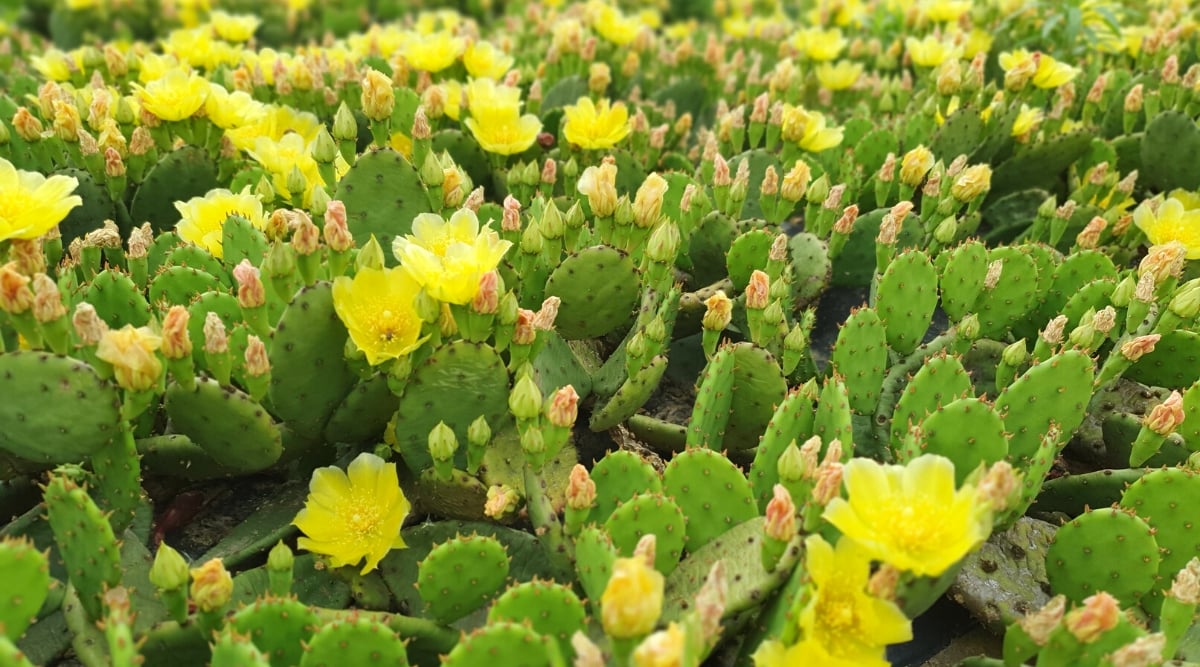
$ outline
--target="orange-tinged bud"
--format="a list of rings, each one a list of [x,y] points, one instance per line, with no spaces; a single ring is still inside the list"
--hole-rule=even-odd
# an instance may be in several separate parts
[[[748,285],[745,292],[746,308],[761,310],[767,308],[769,297],[769,286],[770,280],[768,275],[764,272],[760,270],[755,270],[752,274]]]
[[[1129,91],[1124,100],[1124,112],[1136,114],[1141,112],[1144,104],[1144,84],[1138,83]]]
[[[145,154],[155,147],[155,143],[153,138],[149,131],[143,126],[135,127],[131,135],[128,147],[129,153],[135,156],[140,156]]]
[[[1084,249],[1093,249],[1097,247],[1101,234],[1107,226],[1107,221],[1103,218],[1099,216],[1095,216],[1077,236],[1076,241],[1077,245]]]
[[[133,391],[144,391],[150,389],[156,385],[161,375],[163,367],[155,352],[161,345],[161,338],[145,327],[137,328],[127,324],[123,329],[106,331],[101,337],[96,350],[96,356],[112,365],[118,385],[125,389]]]
[[[67,313],[57,284],[44,273],[37,273],[33,279],[34,293],[33,313],[36,320],[41,323],[49,323],[64,317]]]
[[[1064,615],[1066,604],[1066,598],[1062,594],[1053,598],[1038,611],[1030,613],[1018,621],[1021,627],[1036,645],[1042,646],[1046,644],[1051,634],[1061,623]]]
[[[40,120],[33,116],[26,107],[19,107],[12,120],[12,124],[15,130],[20,137],[27,142],[35,142],[41,140],[44,128]]]
[[[191,600],[201,612],[210,613],[218,612],[228,604],[232,596],[233,588],[232,578],[219,558],[214,558],[203,564],[200,568],[192,569]]]
[[[0,309],[11,314],[18,315],[26,312],[32,307],[34,300],[34,292],[29,288],[30,278],[18,272],[16,262],[9,262],[0,268]]]
[[[505,197],[503,204],[503,211],[501,225],[502,230],[510,232],[519,231],[521,227],[520,214],[521,207],[520,202],[510,194]]]
[[[82,125],[82,120],[79,112],[74,104],[60,99],[53,102],[53,120],[52,125],[57,136],[62,140],[68,142],[77,142]]]
[[[788,543],[797,533],[796,518],[796,507],[788,490],[782,484],[776,484],[773,489],[773,497],[766,506],[766,520],[764,529],[767,536],[775,540]]]
[[[86,346],[97,345],[108,328],[107,324],[100,319],[94,307],[86,302],[80,302],[76,307],[72,319],[73,326],[81,344]],[[187,312],[182,306],[175,306],[182,309]]]
[[[362,90],[361,101],[364,115],[370,120],[383,121],[391,117],[395,104],[395,95],[391,79],[374,69],[369,69],[362,81]]]
[[[730,324],[732,317],[732,301],[721,289],[705,300],[706,310],[701,323],[705,329],[711,331],[722,331]]]
[[[105,175],[109,178],[119,178],[125,175],[126,171],[126,166],[121,156],[117,150],[111,147],[107,147],[104,151],[104,163]]]
[[[213,312],[209,312],[206,316],[205,322],[203,326],[204,342],[204,350],[206,354],[222,354],[228,352],[228,338],[225,326],[223,321],[217,313]]]
[[[338,253],[347,252],[355,246],[355,241],[348,228],[345,205],[340,200],[331,200],[327,204],[323,234],[326,243],[331,251]]]
[[[305,213],[298,212],[299,224],[297,225],[291,241],[292,246],[298,255],[305,256],[311,255],[319,249],[320,237],[320,230]]]
[[[260,278],[260,270],[252,265],[248,259],[243,259],[233,270],[233,276],[238,284],[237,296],[240,307],[248,309],[264,306],[266,302],[265,288]]]
[[[1120,348],[1120,354],[1125,358],[1131,362],[1135,362],[1146,354],[1154,351],[1156,345],[1161,338],[1161,334],[1150,334],[1137,337],[1129,340],[1122,344]]]
[[[495,314],[499,307],[499,277],[497,271],[489,271],[480,277],[479,286],[472,301],[472,308],[474,312],[481,314]]]
[[[842,214],[833,226],[833,232],[838,234],[847,235],[851,232],[859,214],[859,209],[857,204],[851,204],[843,209]]]
[[[566,503],[569,508],[576,510],[588,510],[594,505],[596,498],[596,486],[585,467],[581,464],[576,464],[570,472],[566,492]]]
[[[1139,276],[1149,274],[1153,276],[1155,285],[1159,284],[1171,277],[1181,277],[1186,259],[1187,249],[1180,241],[1171,241],[1166,243],[1154,245],[1149,248],[1147,256],[1140,263],[1138,269]]]
[[[488,488],[484,511],[485,515],[494,519],[501,519],[515,511],[520,504],[520,495],[513,489],[505,485],[494,485]]]
[[[561,304],[561,298],[554,296],[545,298],[541,307],[534,316],[532,323],[534,329],[539,330],[548,331],[553,330],[558,311]]]
[[[521,308],[518,311],[516,322],[514,324],[514,329],[512,342],[515,344],[526,345],[532,344],[536,337],[536,331],[533,324],[535,316],[533,311]]]
[[[270,372],[270,363],[267,350],[261,339],[255,335],[249,335],[247,338],[247,346],[244,355],[246,374],[251,377],[262,377]]]
[[[548,420],[552,425],[563,428],[573,428],[578,415],[578,405],[579,397],[572,385],[566,385],[555,392],[551,397],[546,412]]]
[[[813,501],[820,506],[824,506],[840,495],[843,476],[843,464],[839,462],[824,462],[816,470],[816,482],[813,489]]]
[[[1166,400],[1152,408],[1143,420],[1143,426],[1158,434],[1165,437],[1175,432],[1185,419],[1182,395],[1177,391],[1173,391]]]
[[[717,187],[732,186],[732,174],[727,161],[718,153],[714,158],[714,162],[713,185]]]
[[[1085,644],[1093,642],[1106,632],[1117,626],[1120,616],[1119,602],[1111,595],[1102,591],[1083,600],[1083,606],[1068,613],[1065,617],[1066,628],[1076,639]]]
[[[835,211],[841,207],[841,201],[848,186],[844,183],[835,185],[832,187],[821,205],[825,210]]]
[[[172,360],[186,358],[192,354],[193,346],[189,336],[188,323],[191,315],[185,306],[175,305],[168,310],[163,322],[162,333],[162,351],[165,358]]]
[[[686,633],[677,623],[671,622],[666,629],[652,633],[635,648],[632,657],[632,663],[634,667],[678,667],[682,665],[686,646]]]

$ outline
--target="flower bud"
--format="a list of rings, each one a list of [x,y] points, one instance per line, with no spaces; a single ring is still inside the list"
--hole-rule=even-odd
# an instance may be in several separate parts
[[[428,437],[428,447],[431,457],[436,461],[444,462],[452,460],[458,445],[454,431],[442,421],[432,428]]]
[[[1066,597],[1058,594],[1040,609],[1027,615],[1018,621],[1019,625],[1037,646],[1044,646],[1052,633],[1062,621],[1066,605]]]
[[[232,577],[225,568],[220,558],[215,558],[204,563],[201,567],[192,570],[191,600],[201,612],[210,613],[218,612],[228,604],[232,597],[233,585]]]
[[[250,334],[247,338],[247,345],[244,353],[245,371],[247,376],[253,378],[264,377],[270,373],[270,363],[268,353],[264,343],[257,335]]]
[[[473,311],[480,314],[495,314],[499,308],[499,274],[493,270],[481,275],[478,288],[471,305]]]
[[[989,190],[992,172],[990,166],[986,164],[978,164],[965,169],[954,182],[951,187],[951,194],[957,201],[965,203],[973,200]]]
[[[94,307],[86,302],[80,302],[75,309],[72,321],[76,334],[82,345],[89,346],[98,344],[108,327],[104,321],[100,319]],[[175,306],[182,309],[182,306]]]
[[[34,289],[34,300],[32,308],[35,319],[40,323],[50,323],[65,317],[67,311],[62,301],[62,297],[57,284],[44,273],[37,273],[34,277],[33,283]]]
[[[661,613],[664,583],[663,575],[647,564],[642,557],[617,558],[612,565],[612,573],[601,597],[601,619],[604,630],[609,636],[621,639],[636,638],[647,634],[653,630]]]
[[[589,205],[595,216],[603,218],[613,215],[617,206],[616,178],[617,170],[615,163],[605,162],[598,166],[588,167],[580,176],[577,183],[577,190],[588,198]]]
[[[678,252],[680,241],[680,233],[678,227],[669,220],[665,220],[657,226],[647,242],[646,255],[653,261],[666,264],[672,264]]]
[[[668,182],[656,173],[651,173],[644,181],[637,191],[633,205],[634,223],[641,228],[648,228],[656,224],[661,216],[663,198],[669,186]]]
[[[337,111],[334,117],[332,136],[339,141],[356,141],[358,133],[358,125],[353,113],[346,103],[342,102]],[[390,89],[390,80],[387,85]],[[364,96],[366,92],[364,89]]]
[[[505,485],[494,485],[488,488],[484,511],[485,515],[491,518],[499,520],[512,513],[518,508],[520,501],[520,495],[513,489]]]
[[[1184,604],[1195,605],[1200,605],[1200,558],[1193,557],[1185,567],[1178,572],[1172,584],[1169,595]]]
[[[238,284],[237,296],[240,307],[246,309],[262,307],[266,302],[265,288],[261,280],[259,269],[253,266],[248,259],[243,259],[233,270],[233,275]]]
[[[1166,647],[1166,635],[1161,632],[1157,632],[1140,637],[1113,652],[1108,660],[1112,667],[1149,667],[1153,665],[1162,665],[1164,658],[1163,653]]]
[[[1168,305],[1169,310],[1180,318],[1187,319],[1195,318],[1200,312],[1200,279],[1189,281],[1180,287],[1172,298]]]
[[[528,345],[533,343],[536,337],[536,331],[533,325],[533,321],[535,316],[535,312],[522,308],[517,308],[512,343],[520,345]],[[505,304],[508,299],[508,294],[501,300],[501,314],[502,320],[505,310]],[[515,305],[515,296],[513,302]]]
[[[1062,342],[1065,327],[1068,322],[1068,318],[1064,315],[1059,315],[1048,322],[1047,326],[1043,330],[1040,335],[1045,342],[1050,345],[1056,345]]]
[[[840,494],[843,476],[843,464],[839,462],[823,462],[816,470],[816,481],[812,494],[813,501],[820,506],[825,506]]]
[[[1146,257],[1140,263],[1138,269],[1139,277],[1148,274],[1152,275],[1156,286],[1161,284],[1169,278],[1182,276],[1187,252],[1186,248],[1180,241],[1171,241],[1167,243],[1151,246]]]
[[[1173,391],[1166,400],[1152,408],[1143,420],[1143,425],[1155,433],[1164,437],[1168,436],[1175,432],[1185,419],[1182,396],[1178,391]]]
[[[594,506],[596,499],[596,486],[585,467],[581,464],[576,464],[572,469],[569,475],[567,488],[565,494],[567,507],[576,510],[587,510]]]
[[[795,164],[783,178],[780,195],[783,199],[794,204],[800,202],[804,197],[811,181],[811,169],[805,161],[797,160]]]
[[[1072,611],[1065,616],[1066,629],[1080,642],[1086,644],[1096,641],[1101,635],[1115,627],[1119,621],[1121,613],[1118,602],[1114,597],[1106,592],[1101,591],[1083,600],[1083,606]]]
[[[532,377],[527,374],[519,379],[510,394],[508,403],[511,413],[520,420],[535,420],[541,415],[543,399],[541,393]]]
[[[765,272],[756,269],[752,273],[747,287],[745,292],[746,308],[761,310],[766,308],[768,304],[770,278]]]
[[[156,588],[163,591],[172,591],[184,588],[188,583],[189,573],[186,561],[175,549],[163,542],[159,546],[149,573],[149,579]]]
[[[502,230],[508,232],[513,232],[520,231],[521,226],[520,215],[521,206],[518,200],[510,194],[505,197],[503,204],[503,215],[501,225]]]
[[[707,309],[702,321],[703,328],[710,331],[723,331],[729,324],[732,318],[732,302],[721,289],[705,300]]]
[[[931,151],[923,145],[919,145],[903,155],[901,162],[900,175],[901,182],[912,188],[916,188],[932,168],[934,164],[934,157]]]
[[[1122,344],[1119,349],[1120,353],[1123,357],[1131,362],[1136,362],[1144,355],[1154,351],[1156,343],[1161,339],[1161,334],[1150,334],[1137,337],[1129,340]]]
[[[0,267],[0,310],[16,315],[24,313],[30,309],[34,302],[34,292],[29,288],[30,278],[18,272],[18,266],[16,262],[10,262]]]
[[[291,245],[298,255],[303,256],[311,255],[319,249],[320,243],[320,230],[311,220],[306,214],[300,214],[299,219],[299,223],[296,227],[291,241]]]
[[[369,69],[362,82],[362,90],[361,101],[364,115],[374,121],[383,121],[391,117],[395,104],[395,95],[391,79],[377,70]]]
[[[782,484],[776,484],[773,489],[773,497],[766,506],[766,521],[764,530],[767,536],[781,542],[788,542],[795,537],[797,532],[796,519],[796,508],[789,492]]]
[[[558,311],[561,304],[561,299],[555,295],[544,299],[542,306],[534,315],[531,324],[535,330],[548,331],[553,330]]]
[[[634,650],[632,656],[632,667],[668,667],[674,665],[682,665],[687,643],[686,632],[675,622],[671,622],[665,630],[656,631],[644,639]]]
[[[579,397],[572,385],[567,385],[557,390],[550,398],[546,410],[546,418],[552,425],[563,428],[573,428],[578,415],[578,405]]]

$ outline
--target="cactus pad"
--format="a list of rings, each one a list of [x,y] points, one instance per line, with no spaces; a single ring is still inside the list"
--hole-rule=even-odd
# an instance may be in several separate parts
[[[96,310],[98,315],[110,328],[118,329],[129,323],[136,327],[145,326],[150,321],[150,305],[129,276],[112,269],[108,269],[97,274],[82,292],[79,300],[90,303]]]
[[[431,617],[441,623],[452,622],[485,605],[502,588],[509,574],[509,557],[503,545],[493,537],[474,535],[459,537],[435,546],[419,565],[417,587]]]
[[[687,519],[687,542],[689,550],[693,551],[735,526],[759,515],[749,482],[739,469],[724,456],[709,449],[692,449],[675,456],[663,473],[664,493],[675,501]]]
[[[102,595],[105,590],[120,584],[122,573],[120,549],[109,523],[85,490],[63,475],[53,475],[45,488],[44,501],[46,506],[48,521],[71,582],[77,592],[82,608],[93,621],[103,617]]]
[[[898,353],[907,354],[913,352],[925,336],[938,301],[937,272],[926,254],[918,250],[910,250],[900,254],[890,262],[879,283],[876,294],[875,308],[884,326],[888,346]]]
[[[1152,589],[1153,612],[1157,611],[1162,589],[1169,588],[1177,572],[1185,567],[1190,560],[1200,555],[1200,545],[1195,508],[1200,505],[1200,474],[1186,469],[1168,468],[1150,472],[1132,484],[1121,499],[1121,508],[1133,511],[1153,529],[1155,541],[1161,551],[1161,564],[1158,571],[1160,584]],[[1150,599],[1142,598],[1143,606],[1149,606]]]
[[[488,625],[464,637],[442,661],[443,667],[476,667],[487,664],[500,665],[521,665],[525,667],[549,667],[554,664],[550,657],[555,648],[550,638],[537,634],[534,630],[516,623],[500,622]]]
[[[5,592],[0,595],[0,636],[16,641],[36,617],[48,593],[51,583],[46,555],[38,551],[32,543],[22,539],[6,538],[0,539],[0,571],[4,571],[7,582]]]
[[[1104,508],[1085,513],[1060,528],[1046,554],[1046,571],[1053,592],[1066,595],[1071,601],[1079,603],[1100,590],[1110,593],[1120,601],[1123,607],[1133,605],[1156,586],[1160,561],[1159,550],[1151,526],[1131,512],[1115,508]]]
[[[360,156],[339,182],[334,199],[340,200],[346,205],[348,226],[358,246],[362,247],[373,235],[385,249],[390,249],[395,238],[411,232],[411,221],[419,214],[431,211],[425,187],[414,167],[399,154],[390,149],[371,151]],[[390,252],[385,252],[385,261],[394,262]]]
[[[602,431],[616,426],[637,412],[649,399],[658,386],[667,367],[667,356],[659,355],[651,360],[649,364],[627,379],[605,403],[593,412],[589,420],[589,428],[594,431]]]
[[[617,507],[605,523],[605,527],[619,553],[624,556],[631,556],[639,540],[647,534],[655,534],[657,542],[655,568],[668,575],[679,563],[687,537],[684,514],[674,501],[657,492],[637,495]]]
[[[318,618],[309,607],[292,598],[268,598],[261,598],[252,604],[239,610],[229,621],[229,625],[240,634],[248,635],[255,646],[267,656],[273,667],[284,667],[298,664],[302,656],[304,643],[308,642],[321,623]]]
[[[1001,338],[1014,323],[1026,317],[1037,296],[1037,267],[1033,259],[1013,246],[993,248],[988,254],[989,264],[1000,260],[1002,268],[999,280],[994,289],[982,289],[974,308],[979,317],[980,335],[987,338]]]
[[[905,461],[925,453],[942,455],[950,459],[955,465],[956,486],[961,486],[968,476],[981,464],[992,464],[1005,458],[1007,447],[1003,420],[985,401],[971,397],[963,397],[936,409],[921,422],[920,451],[906,452]]]
[[[773,496],[774,485],[779,481],[778,462],[783,453],[792,442],[796,442],[798,446],[811,437],[814,415],[812,399],[799,390],[792,390],[775,411],[755,452],[755,457],[750,469],[749,476],[759,511],[763,513],[767,504]]]
[[[661,479],[653,467],[635,453],[625,450],[617,450],[609,453],[594,464],[590,475],[596,486],[596,499],[595,504],[589,516],[590,521],[603,524],[620,504],[642,493],[657,493],[663,490]]]
[[[731,451],[749,450],[756,446],[777,405],[782,402],[787,392],[787,382],[775,357],[765,350],[747,343],[737,343],[731,347],[733,354],[733,380],[730,405],[731,412],[725,431],[723,445]]]
[[[153,278],[150,285],[149,296],[150,302],[160,309],[165,311],[171,305],[190,305],[196,295],[207,292],[217,292],[224,291],[225,287],[218,278],[203,270],[182,266],[169,266]]]
[[[152,167],[137,190],[130,208],[130,214],[136,225],[148,221],[157,232],[172,228],[180,219],[180,215],[174,204],[198,196],[202,196],[218,186],[216,164],[208,158],[204,149],[193,146],[185,146],[160,158],[157,164]]]
[[[189,391],[176,384],[169,386],[164,399],[165,408],[176,432],[181,433],[203,449],[219,464],[230,469],[246,473],[259,471],[268,467],[278,460],[282,452],[282,438],[280,430],[263,407],[251,398],[237,389],[222,387],[215,381],[208,378],[197,378],[195,387]]]
[[[746,289],[753,271],[764,269],[767,264],[769,252],[775,236],[766,229],[753,229],[744,233],[734,240],[727,255],[726,261],[729,277],[738,292]]]
[[[1017,461],[1036,455],[1043,436],[1054,422],[1060,430],[1063,438],[1067,438],[1082,422],[1092,392],[1093,374],[1093,362],[1087,354],[1073,349],[1057,354],[1031,368],[1001,391],[994,405],[995,409],[1004,420],[1005,429],[1009,434],[1009,456]]]
[[[1200,334],[1192,331],[1181,330],[1165,331],[1152,352],[1146,354],[1125,372],[1125,377],[1147,385],[1178,389],[1190,387],[1200,375]],[[1198,445],[1192,444],[1194,450]]]
[[[860,414],[872,413],[877,404],[881,385],[887,371],[888,351],[886,329],[875,309],[861,308],[853,311],[840,328],[836,343],[831,354],[831,363],[835,373],[842,377],[847,389],[850,409]]]
[[[529,626],[532,630],[557,642],[561,653],[569,658],[573,655],[571,639],[575,632],[584,630],[586,621],[586,607],[569,587],[554,583],[535,580],[512,586],[494,602],[488,613],[488,624],[507,621]]]
[[[897,448],[911,427],[920,424],[928,414],[970,392],[971,388],[970,378],[957,357],[940,355],[931,358],[921,367],[904,388],[897,402],[891,418],[890,442],[893,448]]]
[[[352,617],[347,620],[325,625],[313,635],[300,662],[300,667],[334,667],[347,664],[360,665],[384,665],[405,667],[408,663],[404,642],[384,623],[373,619]]]
[[[609,246],[595,246],[580,251],[565,258],[548,278],[545,287],[545,296],[558,296],[562,302],[554,325],[559,335],[568,340],[599,337],[618,330],[630,322],[639,299],[639,278],[633,263],[627,254]]]
[[[1139,182],[1157,191],[1168,191],[1176,188],[1195,189],[1200,187],[1200,167],[1192,158],[1200,148],[1200,130],[1189,114],[1178,111],[1169,110],[1160,113],[1147,124],[1141,144],[1141,167],[1139,171]]]
[[[326,440],[332,442],[363,443],[373,443],[379,441],[392,416],[395,412],[397,399],[388,387],[386,375],[378,374],[357,384],[332,414],[324,430]]]
[[[960,320],[972,311],[983,287],[988,261],[987,247],[979,241],[967,241],[940,256],[941,276],[940,282],[942,305],[948,316],[954,321]]]
[[[617,551],[610,537],[600,527],[588,526],[581,531],[575,542],[575,563],[577,578],[595,613],[599,614],[601,597],[611,576],[613,563],[617,556]]]

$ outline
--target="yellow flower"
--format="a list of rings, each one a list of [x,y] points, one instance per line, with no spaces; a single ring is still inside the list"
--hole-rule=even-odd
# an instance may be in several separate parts
[[[972,28],[963,41],[963,57],[967,59],[973,59],[978,53],[986,53],[990,50],[995,37],[988,31],[978,28]]]
[[[642,26],[641,21],[636,17],[625,16],[620,9],[601,0],[595,0],[588,4],[588,13],[591,19],[593,29],[606,40],[618,46],[627,46],[635,39]]]
[[[8,160],[0,157],[0,243],[9,239],[32,240],[47,233],[62,221],[72,209],[83,204],[81,197],[72,194],[78,185],[77,178],[60,175],[55,175],[48,178],[39,173],[19,170]]]
[[[83,67],[82,53],[76,51],[70,55],[58,49],[50,48],[41,55],[34,55],[29,59],[36,71],[48,80],[58,82],[68,81],[73,71],[81,71]]]
[[[425,339],[419,337],[422,324],[414,302],[421,287],[408,272],[399,268],[382,269],[362,268],[353,277],[338,277],[333,284],[333,297],[335,310],[358,348],[363,351],[370,366],[407,355],[417,348]]]
[[[633,667],[682,667],[684,655],[686,650],[686,633],[677,623],[671,622],[665,630],[655,632],[642,641],[634,651],[632,655],[632,661]]]
[[[261,23],[261,19],[252,15],[233,15],[220,10],[212,12],[210,19],[213,29],[219,38],[230,42],[239,43],[247,41],[252,37]]]
[[[935,22],[944,23],[955,22],[971,8],[971,0],[925,0],[922,5],[921,10],[926,19]]]
[[[478,77],[496,79],[502,78],[513,65],[515,59],[499,49],[491,43],[486,41],[476,41],[467,47],[463,55],[463,63],[471,77]]]
[[[802,107],[796,107],[786,104],[783,112],[782,135],[785,140],[796,143],[805,150],[812,152],[820,152],[838,145],[842,142],[843,132],[841,128],[833,127],[826,127],[826,118],[819,112],[806,110]]]
[[[298,539],[298,546],[311,552],[329,556],[333,568],[354,564],[365,559],[361,573],[365,575],[376,568],[380,560],[392,549],[406,547],[399,531],[411,507],[399,485],[396,465],[369,453],[361,453],[350,463],[346,472],[334,466],[315,469],[306,503],[293,522],[305,535]]]
[[[1169,198],[1160,201],[1151,200],[1143,201],[1133,212],[1134,223],[1144,232],[1151,245],[1158,245],[1176,241],[1181,242],[1187,249],[1186,259],[1200,259],[1200,209],[1189,208],[1184,203],[1196,201],[1190,195],[1181,200],[1174,191]]]
[[[137,92],[138,101],[145,110],[166,121],[180,121],[191,117],[204,105],[210,86],[207,80],[193,72],[180,68],[174,68],[158,79],[151,82],[144,87],[137,84],[131,84]]]
[[[848,89],[856,83],[863,71],[863,65],[851,61],[841,60],[835,64],[823,63],[814,68],[817,78],[822,87],[835,91]]]
[[[636,638],[650,633],[654,628],[661,613],[664,587],[664,576],[649,565],[643,557],[635,556],[631,558],[618,558],[614,561],[612,574],[601,597],[601,620],[605,632],[613,638]]]
[[[854,458],[844,466],[844,481],[848,499],[834,498],[826,508],[824,517],[847,537],[862,546],[871,557],[920,576],[938,576],[958,562],[987,538],[991,528],[991,516],[969,484],[955,491],[954,465],[949,459],[935,455],[924,455],[903,466],[880,464],[867,458]]]
[[[605,218],[613,214],[617,203],[617,195],[615,183],[618,169],[614,163],[605,162],[598,166],[590,166],[586,168],[577,181],[577,191],[588,198],[589,205],[594,215]]]
[[[520,94],[521,90],[513,86],[499,85],[493,79],[474,79],[466,86],[466,96],[468,109],[474,116],[477,112],[487,115],[505,112],[519,112],[521,103]]]
[[[1032,79],[1033,86],[1044,89],[1054,89],[1072,80],[1078,73],[1077,69],[1046,54],[1040,54],[1037,70]]]
[[[256,149],[258,138],[264,137],[277,142],[290,134],[298,135],[306,144],[315,140],[322,123],[314,114],[298,111],[285,105],[266,105],[262,116],[249,124],[230,130],[226,134],[236,148],[248,152]]]
[[[952,57],[958,57],[961,50],[951,44],[943,41],[936,36],[931,35],[919,40],[914,37],[908,37],[905,41],[905,48],[914,64],[923,67],[936,67]]]
[[[437,84],[442,87],[444,94],[443,110],[446,116],[454,120],[460,120],[462,107],[464,88],[460,82],[453,80],[447,80]]]
[[[863,660],[860,655],[847,659],[831,655],[818,641],[806,638],[791,646],[785,646],[780,642],[772,640],[764,641],[753,655],[754,667],[797,667],[810,665],[824,667],[887,667],[891,664],[884,660]]]
[[[205,103],[206,116],[216,126],[223,129],[237,128],[257,122],[266,116],[267,111],[265,105],[255,100],[247,93],[243,91],[237,91],[230,93],[222,86],[212,82]]]
[[[393,252],[406,272],[434,298],[447,303],[466,304],[475,297],[481,276],[495,269],[513,243],[499,239],[498,233],[485,226],[481,229],[476,215],[472,210],[464,208],[454,213],[448,221],[436,214],[428,213],[418,215],[412,222],[413,234],[393,240]]]
[[[417,33],[409,33],[409,38],[404,47],[404,57],[410,66],[418,70],[430,72],[438,72],[449,67],[455,63],[459,56],[463,54],[465,46],[464,41],[444,30],[428,35],[424,35]]]
[[[155,53],[143,53],[138,56],[138,81],[144,84],[160,79],[173,69],[179,68],[180,64],[179,60],[172,55],[163,55]]]
[[[464,121],[479,144],[485,151],[501,155],[511,155],[524,152],[532,146],[542,128],[541,121],[533,114],[518,115],[517,111],[498,110],[486,107],[482,109],[471,108],[471,117]]]
[[[806,566],[813,590],[810,601],[800,614],[799,624],[806,638],[814,641],[832,657],[844,660],[853,660],[862,665],[885,665],[885,645],[909,641],[912,637],[910,621],[894,603],[869,595],[866,590],[871,571],[871,557],[860,547],[848,538],[839,539],[836,550],[817,534],[806,539]]]
[[[411,159],[413,146],[411,138],[403,132],[397,131],[390,136],[389,143],[390,147],[402,155],[406,158]]]
[[[96,356],[112,365],[116,381],[122,388],[133,391],[144,391],[152,388],[157,384],[163,369],[162,363],[154,352],[161,346],[162,339],[147,327],[135,328],[128,324],[120,329],[105,331],[96,347]]]
[[[201,247],[217,258],[223,257],[222,238],[223,226],[229,216],[236,215],[246,219],[255,227],[261,229],[265,227],[266,221],[264,217],[262,201],[246,187],[237,195],[226,189],[212,190],[202,197],[194,197],[185,202],[176,202],[175,206],[182,218],[176,225],[176,232],[185,240]]]
[[[836,59],[849,42],[838,28],[826,30],[816,27],[798,31],[793,40],[793,45],[799,50],[803,51],[809,59],[816,61],[828,61]]]
[[[307,206],[314,187],[325,184],[320,174],[318,166],[309,149],[310,144],[299,135],[294,133],[286,133],[278,142],[265,137],[259,137],[255,142],[253,150],[247,153],[272,174],[272,184],[277,193],[288,201],[294,201],[295,193],[291,193],[287,186],[288,176],[293,168],[299,169],[305,180],[305,190],[302,194],[302,204]]]
[[[576,104],[564,108],[565,122],[563,129],[564,138],[571,143],[586,149],[608,149],[613,147],[628,135],[630,130],[628,111],[623,103],[619,102],[611,106],[607,99],[603,100],[597,106],[589,97],[580,97]]]
[[[1016,137],[1024,136],[1033,131],[1044,118],[1044,113],[1041,109],[1031,108],[1027,104],[1022,104],[1016,118],[1015,118],[1011,132],[1011,136]]]

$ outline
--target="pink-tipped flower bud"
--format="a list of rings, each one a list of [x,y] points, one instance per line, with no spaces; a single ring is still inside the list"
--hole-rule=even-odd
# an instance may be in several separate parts
[[[552,425],[562,428],[573,428],[578,415],[578,405],[579,397],[572,385],[567,385],[557,390],[550,398],[546,410],[547,419]]]
[[[179,305],[174,305],[168,311],[163,321],[162,334],[162,353],[167,359],[174,360],[185,358],[192,354],[193,348],[188,329],[190,314],[186,307]]]
[[[812,494],[813,501],[818,505],[823,507],[840,495],[844,469],[842,462],[823,462],[816,470],[816,481]]]
[[[355,241],[348,228],[347,212],[344,203],[339,200],[331,200],[327,203],[324,218],[325,223],[323,234],[326,243],[331,251],[339,253],[348,251],[355,246]]]
[[[316,252],[320,246],[320,230],[305,213],[299,211],[295,212],[298,222],[293,235],[291,245],[299,256],[307,256]]]
[[[481,275],[478,288],[471,304],[474,312],[481,314],[495,314],[499,308],[499,274],[493,270]]]
[[[576,464],[570,472],[566,492],[566,503],[569,508],[576,510],[588,510],[594,505],[596,498],[596,486],[585,467],[581,464]]]
[[[514,327],[512,343],[522,345],[528,345],[533,343],[536,337],[536,330],[533,323],[536,314],[533,311],[521,308],[518,312]]]
[[[1102,591],[1085,599],[1082,607],[1076,609],[1065,615],[1065,623],[1068,631],[1080,642],[1086,644],[1094,642],[1102,635],[1116,626],[1121,614],[1118,601],[1112,595]]]
[[[260,270],[252,265],[248,259],[243,259],[233,270],[233,276],[238,284],[237,295],[238,302],[240,307],[246,309],[262,307],[266,302],[265,288],[260,278]]]
[[[229,341],[224,322],[216,312],[209,312],[206,316],[202,331],[204,336],[204,350],[206,354],[222,354],[228,352]]]
[[[746,308],[760,310],[764,309],[768,306],[770,280],[768,275],[764,272],[760,270],[755,270],[751,275],[750,280],[745,292]]]
[[[262,377],[270,372],[270,363],[267,350],[261,339],[257,336],[252,334],[247,337],[247,346],[244,355],[246,374],[250,377]]]
[[[1161,338],[1161,334],[1150,334],[1137,337],[1129,340],[1122,344],[1119,349],[1122,356],[1131,362],[1136,362],[1144,355],[1154,351],[1156,345]]]
[[[1099,216],[1095,216],[1076,237],[1076,242],[1079,247],[1085,249],[1093,249],[1097,247],[1102,233],[1107,226],[1107,221],[1103,218]]]
[[[73,326],[81,344],[86,346],[97,345],[108,328],[107,324],[99,317],[94,307],[85,301],[76,305],[72,320]]]
[[[1175,432],[1185,419],[1182,395],[1177,391],[1173,391],[1166,400],[1152,408],[1143,420],[1143,426],[1164,437],[1168,436]]]
[[[776,484],[773,489],[773,497],[766,506],[766,513],[765,534],[772,539],[782,542],[789,542],[794,538],[797,532],[796,519],[796,507],[788,490],[781,484]]]
[[[726,187],[732,185],[732,175],[728,163],[721,155],[717,154],[714,159],[713,185],[716,187]]]
[[[521,206],[519,201],[510,194],[505,197],[503,204],[503,211],[501,227],[503,231],[512,232],[520,231],[521,226],[520,215]]]

